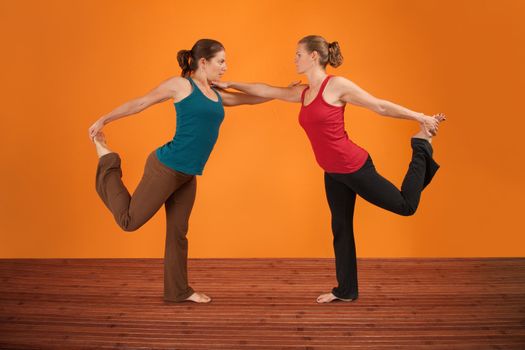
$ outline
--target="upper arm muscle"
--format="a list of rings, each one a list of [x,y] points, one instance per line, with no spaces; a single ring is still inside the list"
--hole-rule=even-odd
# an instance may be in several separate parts
[[[247,95],[246,94],[229,91],[221,89],[216,89],[220,95],[224,106],[234,106],[245,103],[243,99],[243,97]]]
[[[370,109],[376,112],[380,112],[381,100],[375,97],[348,79],[340,78],[338,82],[341,88],[341,100],[344,102],[363,107]]]
[[[286,87],[270,87],[272,96],[268,96],[271,97],[276,98],[290,102],[301,102],[301,97],[302,91],[308,86],[303,84],[298,86]]]
[[[176,92],[179,88],[181,83],[181,77],[173,77],[164,81],[145,95],[139,98],[141,106],[143,109],[157,103],[163,102],[171,98],[173,98]]]

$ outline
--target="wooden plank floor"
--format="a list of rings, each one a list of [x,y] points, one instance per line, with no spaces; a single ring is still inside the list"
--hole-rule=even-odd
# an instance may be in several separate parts
[[[314,299],[322,292],[329,291],[335,282],[333,259],[194,259],[189,262],[190,282],[196,290],[208,293],[213,299],[212,303],[203,306],[191,303],[167,304],[162,301],[163,268],[161,259],[60,259],[0,260],[0,349],[277,349],[281,348],[310,349],[525,349],[525,258],[510,259],[359,259],[360,297],[357,302],[317,305]]]

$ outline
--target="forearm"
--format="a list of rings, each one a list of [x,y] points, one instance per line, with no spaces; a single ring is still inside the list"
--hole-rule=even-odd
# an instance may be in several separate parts
[[[250,83],[230,82],[229,87],[234,89],[245,93],[254,97],[259,97],[271,99],[269,85],[262,83]],[[266,101],[257,102],[261,103]]]
[[[245,98],[244,104],[248,104],[252,105],[259,104],[267,102],[274,99],[273,98],[256,96],[247,94]]]
[[[425,115],[426,114],[413,111],[409,109],[386,100],[382,100],[379,104],[379,108],[377,112],[382,115],[397,118],[412,120],[419,122],[423,122]]]
[[[125,103],[116,108],[109,113],[105,115],[100,118],[104,125],[121,118],[135,114],[139,112],[145,108],[145,107],[140,98],[135,99]]]

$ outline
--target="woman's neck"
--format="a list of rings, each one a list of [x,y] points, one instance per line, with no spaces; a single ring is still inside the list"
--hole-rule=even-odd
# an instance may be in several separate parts
[[[311,69],[306,72],[305,71],[308,80],[308,84],[310,88],[315,90],[315,89],[319,88],[322,83],[326,77],[327,75],[326,71],[320,67]]]
[[[196,72],[195,70],[191,76],[192,79],[197,82],[203,87],[207,89],[210,89],[210,85],[207,78],[206,74],[202,71],[198,70]]]

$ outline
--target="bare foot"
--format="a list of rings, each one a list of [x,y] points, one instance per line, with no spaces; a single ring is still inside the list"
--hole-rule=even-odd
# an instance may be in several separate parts
[[[446,117],[444,113],[440,113],[433,116],[435,118],[441,123],[441,122],[446,120]]]
[[[99,158],[109,153],[110,153],[114,152],[110,150],[107,145],[105,136],[103,132],[98,132],[93,139],[94,145],[95,143],[97,153]]]
[[[411,137],[414,138],[424,139],[428,141],[430,144],[432,141],[432,136],[429,136],[427,133],[423,124],[420,124],[420,131]]]
[[[355,300],[356,299],[344,299],[336,297],[333,293],[326,293],[328,294],[323,294],[318,297],[316,301],[318,302],[316,303],[327,303],[331,302],[335,300],[339,300],[343,301],[348,302]]]
[[[413,138],[418,138],[427,140],[430,144],[432,141],[432,137],[437,135],[437,127],[436,129],[431,131],[432,135],[433,136],[428,135],[424,126],[421,122],[420,127],[420,131],[413,136]],[[432,116],[434,118],[440,123],[446,120],[446,116],[442,113],[437,114]]]
[[[202,293],[194,292],[192,295],[185,299],[185,300],[192,301],[198,303],[209,303],[211,300],[211,298],[206,295]]]
[[[436,136],[438,130],[437,127],[433,130],[429,130],[432,135],[430,137],[428,134],[424,124],[423,123],[419,124],[419,129],[418,133],[411,137],[413,138],[426,140],[430,143],[432,143],[432,136]],[[445,116],[443,113],[439,113],[432,116],[432,118],[434,118],[440,123],[445,120],[446,120]]]

